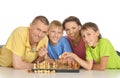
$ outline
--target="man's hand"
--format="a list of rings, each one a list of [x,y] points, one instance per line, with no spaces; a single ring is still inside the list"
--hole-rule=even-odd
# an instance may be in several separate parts
[[[41,46],[38,52],[39,57],[43,57],[44,58],[47,54],[48,52],[46,47],[45,44],[42,48]]]

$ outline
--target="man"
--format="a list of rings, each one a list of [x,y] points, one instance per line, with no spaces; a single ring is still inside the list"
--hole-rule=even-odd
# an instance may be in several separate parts
[[[10,67],[13,66],[13,68],[18,69],[26,69],[31,68],[33,67],[33,63],[32,62],[36,60],[40,60],[39,61],[43,59],[47,52],[46,47],[48,43],[48,37],[46,36],[48,31],[49,26],[49,22],[47,18],[44,16],[37,16],[32,22],[29,27],[19,27],[14,30],[10,36],[6,44],[2,49],[1,53],[0,54],[0,66]],[[46,53],[42,53],[42,51],[46,51]]]

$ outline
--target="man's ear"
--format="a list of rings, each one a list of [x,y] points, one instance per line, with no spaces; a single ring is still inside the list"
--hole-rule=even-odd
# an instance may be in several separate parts
[[[29,28],[30,29],[31,29],[32,23],[30,23]]]

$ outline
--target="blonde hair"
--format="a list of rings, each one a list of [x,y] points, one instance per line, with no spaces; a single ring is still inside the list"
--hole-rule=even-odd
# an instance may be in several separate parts
[[[46,25],[49,25],[49,23],[48,19],[44,16],[36,16],[32,22],[33,25],[37,23],[39,21],[40,21]]]
[[[63,31],[63,27],[60,21],[56,20],[53,20],[50,24],[49,29],[53,27],[57,27],[62,28]]]

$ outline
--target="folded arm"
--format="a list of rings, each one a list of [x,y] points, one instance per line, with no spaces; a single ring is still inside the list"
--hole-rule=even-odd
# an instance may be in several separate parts
[[[89,70],[91,70],[93,65],[93,60],[88,60],[86,61],[80,58],[75,54],[71,52],[71,53],[66,52],[62,54],[62,57],[65,58],[71,57],[72,58],[80,64],[80,66],[81,66],[86,69]]]
[[[96,70],[105,70],[106,68],[106,67],[108,60],[109,57],[107,56],[103,56],[105,57],[101,57],[100,62],[99,64],[93,64],[93,68],[91,69]]]
[[[16,69],[28,69],[33,68],[33,64],[32,63],[28,63],[24,61],[23,61],[21,57],[13,53],[12,57],[13,61],[13,67]]]

